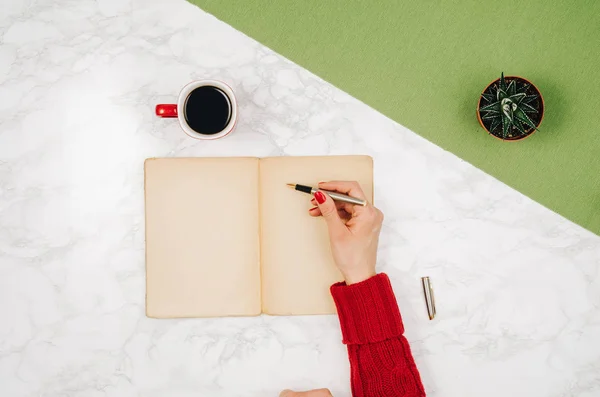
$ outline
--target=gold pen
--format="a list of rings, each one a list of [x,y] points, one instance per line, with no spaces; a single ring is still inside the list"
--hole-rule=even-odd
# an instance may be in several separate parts
[[[436,315],[436,311],[434,295],[431,282],[429,277],[421,277],[422,282],[423,290],[425,296],[425,300],[430,321],[434,319]]]
[[[367,201],[336,192],[327,191],[327,190],[318,189],[308,186],[297,184],[288,184],[286,185],[295,190],[309,194],[313,194],[320,190],[326,193],[334,200],[362,206],[367,206]]]

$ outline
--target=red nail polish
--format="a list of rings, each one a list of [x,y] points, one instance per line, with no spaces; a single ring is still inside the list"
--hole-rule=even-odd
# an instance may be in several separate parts
[[[317,207],[312,207],[314,208],[310,208],[309,211],[309,212],[315,210],[319,208]]]
[[[320,191],[316,191],[314,195],[315,198],[319,204],[323,204],[326,200],[326,198],[325,194]]]

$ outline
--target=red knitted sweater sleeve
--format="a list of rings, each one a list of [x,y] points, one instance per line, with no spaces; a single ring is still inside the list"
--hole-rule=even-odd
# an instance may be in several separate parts
[[[351,382],[353,397],[421,397],[426,395],[407,340],[403,335],[404,329],[397,302],[388,277],[384,274],[379,274],[369,279],[349,286],[344,283],[335,284],[330,288],[337,308],[344,342],[347,346],[351,369]]]

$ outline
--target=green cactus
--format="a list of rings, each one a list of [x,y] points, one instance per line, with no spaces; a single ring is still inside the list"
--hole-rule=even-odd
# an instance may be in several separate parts
[[[512,80],[507,84],[502,72],[499,84],[494,95],[493,91],[482,94],[482,105],[479,109],[482,120],[486,120],[490,122],[489,131],[493,133],[500,125],[502,127],[501,138],[506,139],[512,136],[523,136],[533,129],[537,130],[537,126],[530,116],[536,115],[540,112],[530,104],[537,99],[537,95],[528,95],[527,91],[530,85],[525,83],[521,87],[517,87],[516,80]]]

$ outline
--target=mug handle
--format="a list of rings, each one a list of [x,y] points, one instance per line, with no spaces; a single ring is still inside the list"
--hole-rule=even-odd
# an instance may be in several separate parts
[[[155,111],[157,116],[167,118],[174,118],[178,117],[177,109],[177,105],[175,104],[157,104],[156,107]]]

